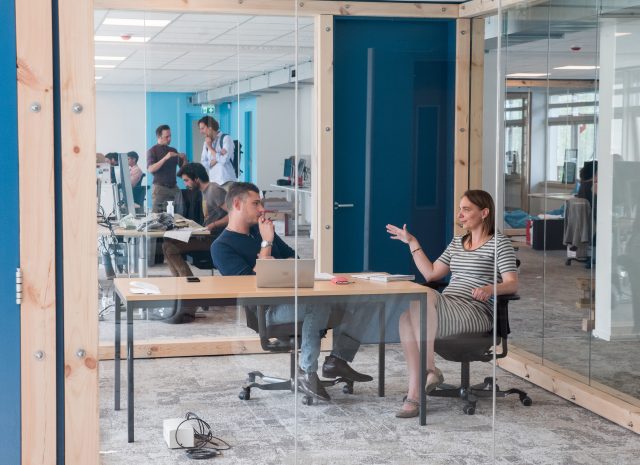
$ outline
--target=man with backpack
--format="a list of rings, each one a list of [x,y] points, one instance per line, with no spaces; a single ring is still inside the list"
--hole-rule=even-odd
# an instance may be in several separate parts
[[[237,163],[233,139],[230,135],[221,133],[218,120],[208,115],[201,118],[198,123],[200,133],[205,136],[205,140],[201,157],[201,162],[208,171],[210,180],[227,190],[232,183],[237,181],[237,173],[235,167]]]

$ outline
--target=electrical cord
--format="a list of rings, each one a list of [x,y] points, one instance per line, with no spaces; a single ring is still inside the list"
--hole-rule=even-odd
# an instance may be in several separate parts
[[[187,412],[183,421],[177,427],[175,433],[176,442],[181,448],[186,450],[186,455],[190,458],[198,460],[213,458],[222,454],[222,451],[228,450],[232,447],[228,443],[220,438],[214,436],[210,425],[205,421],[192,412]],[[194,434],[194,447],[185,447],[178,441],[178,432],[183,425],[191,426]]]

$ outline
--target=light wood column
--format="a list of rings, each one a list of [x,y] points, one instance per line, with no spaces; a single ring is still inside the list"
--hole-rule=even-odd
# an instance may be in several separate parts
[[[333,15],[317,15],[315,23],[315,85],[317,110],[316,165],[312,170],[313,179],[312,181],[313,197],[315,204],[315,217],[313,222],[314,232],[314,251],[317,258],[317,267],[320,272],[333,272],[333,144],[334,140],[333,113]]]
[[[483,18],[476,18],[471,21],[471,54],[470,77],[470,100],[469,157],[469,188],[474,189],[482,189],[483,131],[483,110],[484,78],[484,36],[485,30]]]
[[[97,260],[95,208],[95,95],[93,27],[93,1],[59,0],[59,40],[61,155],[62,229],[64,301],[65,431],[65,465],[83,465],[99,463],[98,363]]]
[[[471,37],[471,19],[458,19],[456,26],[456,60],[455,83],[454,162],[454,197],[453,212],[454,234],[461,234],[462,230],[458,225],[456,218],[459,199],[469,187],[469,133],[470,87],[469,79],[470,75]]]
[[[53,85],[51,2],[47,0],[15,2],[16,19],[19,162],[20,210],[20,264],[23,274],[23,298],[21,306],[21,381],[22,465],[56,465],[56,324],[55,227]]]

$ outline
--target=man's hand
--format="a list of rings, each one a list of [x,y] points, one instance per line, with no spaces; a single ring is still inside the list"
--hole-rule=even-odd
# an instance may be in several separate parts
[[[178,156],[178,153],[176,152],[168,152],[165,156],[164,158],[168,160],[170,159]]]
[[[186,162],[186,154],[184,153],[179,153],[178,155],[180,159],[184,162]]]
[[[227,154],[227,150],[224,148],[220,148],[222,149],[218,152],[222,155],[226,155]]]
[[[269,242],[273,242],[275,235],[275,228],[272,221],[262,216],[259,221],[259,230],[263,240],[265,240]]]
[[[491,291],[487,290],[487,286],[483,287],[474,288],[471,293],[473,298],[476,300],[484,302],[489,300],[490,299],[492,295]]]

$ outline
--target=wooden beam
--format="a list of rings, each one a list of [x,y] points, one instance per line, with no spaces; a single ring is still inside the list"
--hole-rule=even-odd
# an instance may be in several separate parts
[[[316,176],[312,182],[313,196],[315,204],[313,225],[315,256],[318,262],[317,267],[320,272],[333,272],[333,155],[334,130],[333,123],[333,100],[334,96],[333,77],[333,16],[327,15],[318,15],[315,22],[315,54],[314,58],[316,103],[317,114],[316,119],[316,159],[317,166],[311,173]]]
[[[152,358],[233,355],[260,354],[268,353],[261,348],[259,337],[255,336],[249,337],[196,338],[182,339],[160,342],[156,340],[143,340],[134,342],[134,355],[135,359]],[[103,344],[99,345],[99,361],[114,360],[114,344]],[[332,341],[331,332],[321,342],[321,350],[327,351],[332,349]],[[121,358],[126,360],[126,345],[123,344],[121,350]]]
[[[59,20],[60,118],[62,205],[62,227],[64,306],[65,426],[65,465],[85,465],[99,462],[98,367],[98,308],[96,287],[97,279],[97,261],[95,209],[95,164],[95,103],[93,25],[93,5],[91,1],[58,0]]]
[[[497,13],[500,5],[503,10],[510,8],[517,7],[530,7],[546,1],[547,0],[472,0],[460,5],[459,16],[461,18],[470,18],[491,16]]]
[[[540,87],[559,88],[582,89],[586,88],[589,89],[595,89],[598,85],[598,81],[592,80],[565,80],[549,79],[551,80],[543,79],[506,79],[506,87],[534,87],[532,88]]]
[[[470,94],[470,69],[471,21],[467,19],[458,19],[456,23],[456,44],[455,85],[454,160],[454,214],[452,220],[454,224],[454,231],[455,235],[462,234],[462,229],[458,224],[455,212],[457,211],[457,203],[469,186],[469,128]]]
[[[561,369],[545,360],[543,365],[541,358],[510,345],[508,357],[497,361],[500,367],[529,381],[561,397],[585,408],[640,435],[640,400],[624,394],[565,369]]]
[[[35,0],[28,2],[15,2],[16,24],[19,164],[20,207],[20,264],[23,274],[23,298],[21,306],[21,455],[23,465],[54,465],[56,461],[56,352],[55,233],[53,68],[51,39],[52,31],[52,13],[50,0]]]
[[[485,40],[484,35],[485,31],[484,20],[480,18],[471,20],[471,56],[470,79],[470,111],[469,156],[469,188],[474,189],[482,189],[483,131],[483,110],[484,78],[484,44]]]
[[[260,15],[294,15],[294,3],[290,0],[272,0],[268,1],[260,0],[213,0],[155,0],[151,3],[147,0],[94,0],[94,8],[99,9],[105,9],[178,12]],[[317,15],[395,17],[438,18],[458,18],[458,5],[448,4],[436,4],[402,3],[393,4],[377,2],[360,2],[312,0],[298,2],[297,9],[298,14],[306,16]]]

